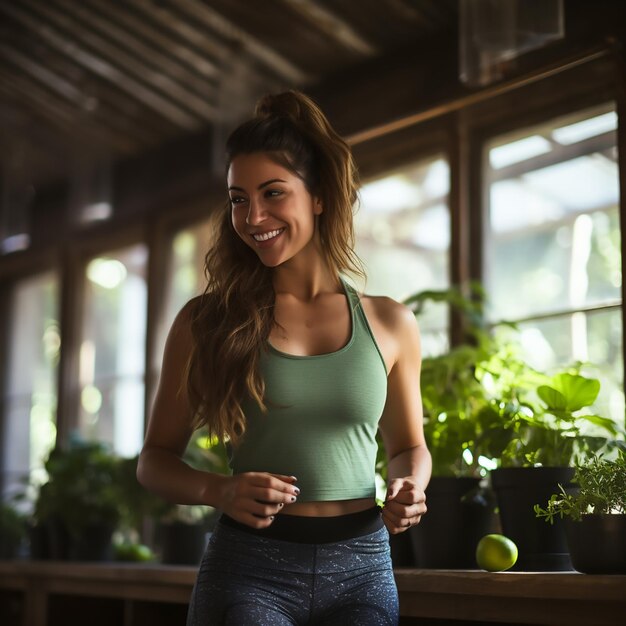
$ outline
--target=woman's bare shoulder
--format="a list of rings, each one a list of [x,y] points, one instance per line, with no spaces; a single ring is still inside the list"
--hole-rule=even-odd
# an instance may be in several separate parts
[[[396,333],[406,329],[416,327],[416,320],[412,311],[405,305],[387,296],[375,296],[363,294],[360,297],[368,317],[373,315],[377,321],[389,331]]]
[[[169,346],[178,350],[187,351],[192,341],[193,333],[192,329],[194,321],[197,317],[201,309],[202,303],[202,296],[196,296],[188,301],[179,311],[172,323],[168,335],[168,342]]]

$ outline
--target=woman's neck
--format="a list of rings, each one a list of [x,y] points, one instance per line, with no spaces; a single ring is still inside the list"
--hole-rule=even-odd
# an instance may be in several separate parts
[[[321,294],[336,291],[340,283],[335,273],[331,270],[320,256],[316,254],[315,258],[303,259],[294,259],[274,269],[273,283],[276,294],[290,294],[302,301],[311,301]]]

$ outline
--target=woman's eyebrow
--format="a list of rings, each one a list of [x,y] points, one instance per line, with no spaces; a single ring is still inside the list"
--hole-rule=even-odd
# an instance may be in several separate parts
[[[275,178],[277,179],[271,179],[260,184],[257,189],[260,190],[269,185],[276,182],[286,183],[287,181],[281,179]],[[235,186],[229,186],[229,191],[232,190],[246,192],[243,188]]]

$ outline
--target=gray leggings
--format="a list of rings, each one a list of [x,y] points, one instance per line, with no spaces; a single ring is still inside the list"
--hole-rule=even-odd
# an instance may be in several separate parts
[[[398,622],[398,596],[391,565],[388,533],[385,527],[367,535],[331,543],[299,543],[262,537],[218,523],[201,562],[188,613],[187,626],[292,626],[299,625],[342,626],[395,626]]]

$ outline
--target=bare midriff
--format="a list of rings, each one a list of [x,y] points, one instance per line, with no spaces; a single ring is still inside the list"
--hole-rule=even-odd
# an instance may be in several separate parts
[[[298,502],[285,506],[280,514],[316,517],[327,517],[344,515],[359,512],[375,506],[375,500],[371,498],[365,498],[361,499],[342,500],[332,501],[306,502]]]

